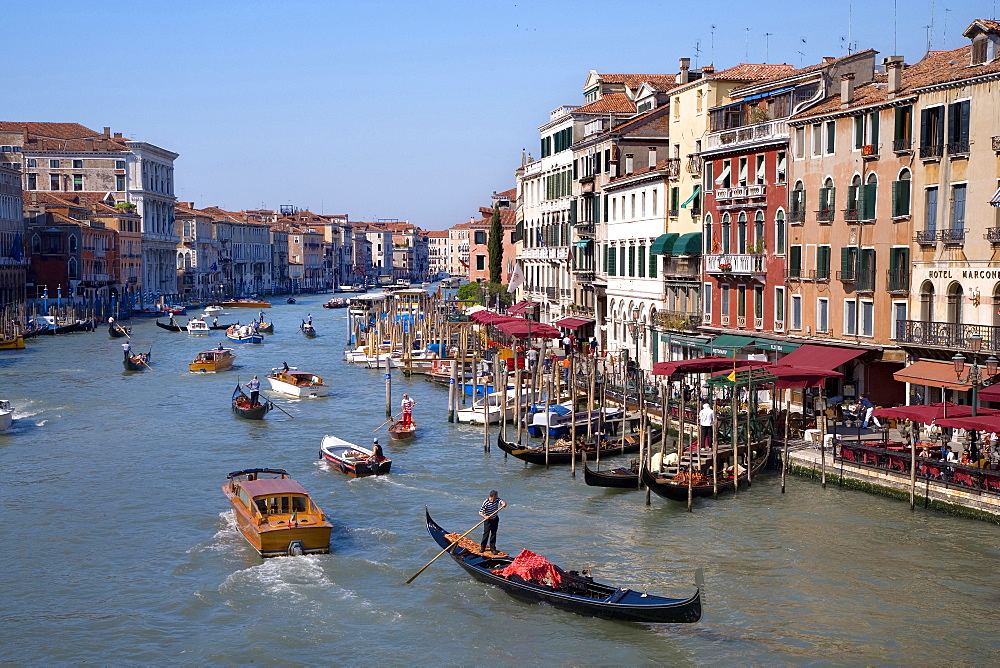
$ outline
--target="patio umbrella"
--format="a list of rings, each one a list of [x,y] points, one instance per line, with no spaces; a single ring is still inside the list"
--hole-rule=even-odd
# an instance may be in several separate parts
[[[958,405],[948,402],[939,402],[934,404],[887,407],[876,409],[873,414],[876,417],[881,417],[905,419],[924,424],[930,424],[946,418],[968,417],[972,415],[972,406]],[[978,412],[981,416],[999,414],[999,410],[979,407]]]
[[[516,319],[516,321],[501,323],[497,326],[499,330],[508,335],[520,338],[540,338],[559,339],[563,338],[562,332],[553,326],[543,323],[534,322],[522,319]]]
[[[1000,432],[1000,415],[996,414],[990,414],[986,415],[981,415],[955,418],[949,417],[937,421],[936,424],[940,426],[963,429],[971,431]]]

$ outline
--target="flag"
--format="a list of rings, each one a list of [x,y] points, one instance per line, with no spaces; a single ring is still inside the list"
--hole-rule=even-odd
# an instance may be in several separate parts
[[[23,258],[22,243],[22,238],[20,233],[16,233],[8,256],[16,262],[20,262]]]
[[[736,372],[734,369],[728,376],[727,374],[727,379],[731,382],[735,382],[736,380]]]
[[[525,279],[520,263],[515,263],[513,271],[510,276],[509,280],[508,289],[509,292],[514,292],[523,284]]]
[[[218,266],[216,262],[213,262],[211,266],[211,271],[218,271]]]

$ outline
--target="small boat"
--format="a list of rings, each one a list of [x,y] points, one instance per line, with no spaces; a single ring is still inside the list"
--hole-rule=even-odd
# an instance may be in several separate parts
[[[291,479],[284,469],[255,468],[229,473],[222,489],[231,504],[238,529],[254,549],[263,557],[329,553],[332,525],[321,510],[298,483]]]
[[[293,297],[289,297],[286,299],[286,303],[289,304],[294,304],[296,303],[296,299]]]
[[[642,474],[642,481],[651,491],[664,498],[676,501],[687,502],[689,487],[689,469],[683,458],[691,455],[685,454],[678,466],[668,468],[667,474],[655,473],[644,467]],[[712,463],[712,452],[699,452],[697,457],[698,461],[690,481],[690,489],[692,497],[712,496],[714,492],[711,473]],[[716,457],[720,474],[717,480],[717,488],[719,492],[732,491],[737,484],[742,485],[748,480],[745,468],[740,466],[736,481],[732,477],[731,466],[726,464],[734,457],[732,447],[718,450]],[[768,459],[769,445],[765,442],[755,444],[751,467],[752,477],[756,477],[763,469]],[[739,447],[744,456],[746,453],[746,445]]]
[[[683,599],[663,597],[636,590],[599,583],[587,575],[572,570],[567,572],[539,555],[525,549],[514,559],[508,555],[491,553],[484,555],[476,542],[455,533],[449,533],[434,521],[425,508],[425,518],[427,530],[433,540],[476,580],[495,585],[509,595],[519,600],[531,602],[544,602],[569,612],[612,620],[651,623],[693,623],[700,620],[702,611],[699,587],[690,598]]]
[[[42,316],[42,328],[39,334],[52,335],[81,331],[91,331],[95,328],[92,320],[78,320],[71,322],[61,318],[57,318],[53,316]]]
[[[190,372],[213,373],[225,370],[231,368],[235,360],[236,356],[232,349],[219,347],[211,350],[200,352],[189,365]]]
[[[349,291],[356,293],[366,293],[368,289],[367,285],[361,284],[355,284],[350,287]]]
[[[237,416],[245,419],[256,420],[262,419],[273,407],[272,403],[266,399],[261,402],[259,398],[257,405],[251,405],[250,399],[243,391],[239,383],[236,388],[233,394],[232,399],[232,412]]]
[[[639,477],[638,462],[634,461],[629,467],[619,467],[611,469],[597,470],[592,469],[588,466],[585,456],[584,461],[584,480],[587,485],[592,486],[625,489],[639,489]]]
[[[526,462],[538,465],[546,465],[546,453],[544,447],[522,447],[517,443],[507,441],[499,434],[497,440],[498,447],[505,452]],[[630,434],[620,438],[604,441],[600,447],[600,457],[607,457],[637,452],[639,448],[638,434]],[[549,446],[548,459],[548,465],[560,465],[569,464],[573,459],[572,444],[561,440]],[[587,457],[598,456],[597,449],[594,444],[578,443],[576,449],[576,459],[582,459],[585,450]],[[658,442],[661,435],[661,430],[654,430],[652,434],[652,443]]]
[[[267,375],[272,390],[281,393],[297,397],[323,397],[329,394],[329,386],[323,383],[323,379],[315,374],[298,371],[296,367],[291,367],[287,370],[272,367],[272,373]]]
[[[151,357],[151,349],[145,353],[134,353],[129,349],[124,350],[123,364],[125,369],[129,371],[143,371],[151,368],[148,363]]]
[[[204,317],[213,317],[224,313],[224,308],[220,306],[216,305],[209,305],[204,310]]]
[[[271,306],[270,302],[252,299],[238,299],[234,300],[223,301],[221,305],[226,308],[270,308]]]
[[[534,413],[531,424],[526,427],[530,436],[537,437],[544,436],[546,428],[550,437],[560,438],[569,434],[575,422],[578,434],[586,432],[588,423],[590,423],[592,431],[599,428],[602,422],[608,422],[619,419],[624,415],[624,411],[619,407],[595,409],[593,412],[583,411],[572,413],[568,405],[557,404],[552,406],[550,410],[544,410]]]
[[[328,301],[321,306],[327,309],[332,309],[347,308],[347,300],[343,298],[333,298]]]
[[[160,328],[168,331],[179,332],[183,332],[187,331],[185,326],[181,325],[171,318],[166,324],[162,323],[158,320],[155,322],[156,326]]]
[[[316,331],[313,325],[304,321],[300,327],[300,329],[305,336],[311,338],[316,336]]]
[[[186,307],[182,306],[171,306],[163,309],[165,314],[170,315],[186,315]]]
[[[263,343],[263,336],[259,334],[255,334],[250,326],[232,325],[226,331],[226,335],[228,340],[238,343],[259,344]]]
[[[121,338],[131,334],[131,327],[124,327],[115,322],[111,322],[109,325],[109,336],[113,338]]]
[[[238,325],[238,323],[231,323],[227,324],[212,324],[209,329],[215,331],[218,330],[227,330],[235,325]]]
[[[362,477],[389,474],[391,467],[391,459],[386,458],[377,463],[370,460],[374,452],[369,449],[355,445],[334,436],[326,435],[322,441],[319,453],[321,459],[350,477]]]
[[[209,324],[202,318],[195,318],[188,321],[187,326],[188,335],[206,335],[210,334],[211,328]]]
[[[25,349],[24,339],[22,335],[18,335],[4,339],[0,339],[0,350],[16,350]]]
[[[388,429],[388,433],[391,439],[399,441],[412,439],[416,433],[417,425],[416,421],[411,419],[410,425],[404,425],[402,420],[395,421]]]
[[[262,320],[260,321],[255,321],[257,331],[265,333],[273,334],[274,328],[273,322],[267,322]]]
[[[456,422],[463,423],[482,424],[487,421],[491,424],[499,423],[504,412],[504,403],[506,403],[506,411],[507,419],[511,420],[515,419],[517,395],[513,389],[509,389],[505,392],[492,392],[484,398],[480,399],[468,407],[456,411]],[[526,406],[528,402],[527,389],[521,399],[522,406]]]
[[[13,411],[8,400],[0,399],[0,432],[7,431],[12,426],[13,416]]]

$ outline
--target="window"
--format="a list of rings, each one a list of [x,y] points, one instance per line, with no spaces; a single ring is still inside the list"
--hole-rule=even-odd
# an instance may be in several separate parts
[[[49,168],[52,169],[56,169],[60,168],[60,160],[56,159],[50,159],[49,162]]]
[[[790,222],[804,222],[806,206],[806,200],[804,187],[802,181],[797,181],[790,195]]]
[[[486,237],[486,232],[483,230],[476,230],[474,233],[474,243],[479,244],[484,244],[487,242]]]
[[[706,161],[704,164],[704,173],[705,171],[704,181],[708,189],[714,188],[714,162]]]
[[[826,153],[831,154],[835,153],[836,124],[835,121],[828,121],[825,126],[826,128]]]
[[[785,311],[785,287],[776,287],[774,291],[774,299],[775,329],[784,329]]]
[[[757,185],[762,185],[766,183],[765,164],[765,155],[756,155],[756,168],[755,172],[756,182]]]
[[[738,216],[737,243],[737,252],[741,254],[747,253],[747,217],[745,212],[740,212]]]
[[[624,245],[619,247],[619,255],[620,265],[619,276],[625,276],[627,270],[626,257],[626,248]]]
[[[795,159],[803,159],[805,152],[805,126],[795,127]]]
[[[872,300],[861,300],[861,336],[871,337],[874,336],[874,305]]]
[[[927,233],[936,232],[938,212],[938,189],[936,186],[925,189],[925,207],[926,229]]]
[[[827,178],[824,183],[819,192],[819,204],[818,221],[830,222],[834,220],[835,214],[835,188],[832,178]]]
[[[646,193],[647,192],[643,191],[640,198],[641,202],[641,207],[640,205],[641,213],[641,217],[645,218],[646,214]]]
[[[480,271],[485,270],[486,256],[479,253],[476,257],[476,269]]]
[[[759,211],[755,214],[754,239],[754,253],[764,253],[766,250],[766,245],[764,223],[764,215],[763,211]]]
[[[738,186],[746,186],[748,182],[748,157],[741,157],[738,162],[739,166],[738,179]]]
[[[858,255],[858,246],[841,247],[841,263],[840,280],[849,281],[854,281],[857,275]]]
[[[865,124],[865,117],[861,115],[853,117],[854,135],[854,144],[853,148],[856,150],[860,150],[864,144]]]
[[[892,217],[898,217],[910,215],[910,199],[911,177],[910,171],[905,169],[900,173],[899,180],[892,183]]]
[[[866,145],[867,144],[871,145],[870,154],[877,155],[880,139],[880,114],[877,110],[869,114],[868,119],[868,132]]]
[[[611,219],[615,221],[617,220],[617,198],[613,198],[612,201],[612,206]]]
[[[126,161],[124,160],[116,160],[115,163],[115,169],[123,170],[126,169]]]
[[[722,253],[726,254],[730,253],[731,241],[730,222],[731,220],[729,212],[723,214],[722,221],[722,227],[721,231],[722,237]]]
[[[797,330],[802,330],[802,299],[801,295],[791,295],[791,318],[790,329]]]
[[[905,151],[910,149],[912,138],[912,117],[913,111],[912,104],[895,108],[894,139],[894,151]]]
[[[651,252],[649,255],[648,274],[650,278],[657,278],[657,255]]]
[[[37,190],[37,173],[27,173],[26,176],[26,190]]]
[[[942,155],[944,140],[944,106],[937,106],[921,110],[920,158],[926,158],[938,157]]]
[[[816,324],[816,331],[825,333],[829,331],[829,304],[827,298],[819,298],[817,301]]]
[[[737,288],[737,316],[743,318],[746,316],[746,285],[739,285]]]
[[[83,174],[73,174],[73,191],[83,191]]]
[[[711,214],[706,214],[704,223],[703,234],[703,255],[708,255],[717,252],[717,250],[713,248],[713,230]]]
[[[844,335],[856,335],[857,331],[857,305],[856,300],[851,299],[844,302]]]
[[[907,316],[907,302],[893,302],[892,307],[892,321],[891,325],[890,338],[893,339],[897,338],[900,328],[905,328]]]
[[[727,188],[731,187],[732,179],[731,170],[732,164],[731,160],[723,160],[723,169],[715,183],[719,184],[723,188]]]
[[[655,187],[651,192],[651,198],[652,216],[657,216],[658,214],[657,210],[658,198],[658,191]]]
[[[673,186],[670,190],[670,216],[677,216],[679,211],[679,187]]]
[[[948,106],[948,154],[969,153],[969,135],[970,99],[953,103]]]
[[[813,153],[814,156],[818,156],[822,154],[823,150],[823,125],[818,123],[812,125]]]
[[[830,267],[832,250],[830,246],[823,245],[816,247],[816,279],[821,280],[828,280],[830,277]]]
[[[637,272],[639,278],[645,277],[646,263],[645,255],[646,247],[643,243],[638,246],[637,259]]]
[[[788,277],[797,278],[801,277],[802,259],[802,245],[794,245],[789,248],[788,267]]]
[[[116,175],[116,191],[120,192],[125,191],[125,175]]]
[[[703,313],[710,316],[712,312],[712,283],[703,283]]]
[[[775,254],[780,255],[784,255],[786,251],[786,236],[785,215],[783,210],[779,210],[776,215],[775,224]]]
[[[630,210],[631,211],[630,216],[633,221],[635,219],[636,205],[636,199],[635,194],[632,194],[630,198],[631,205]]]
[[[726,316],[730,315],[730,286],[725,284],[721,286],[721,315]]]
[[[952,187],[951,210],[951,228],[954,230],[964,229],[965,217],[966,189],[966,184],[957,184]]]
[[[786,154],[783,150],[777,153],[776,166],[776,183],[782,184],[786,182]]]
[[[696,113],[703,113],[703,91],[699,89],[696,93]]]
[[[861,180],[860,175],[854,175],[852,182],[848,189],[846,209],[845,216],[847,221],[856,221],[860,218]]]
[[[28,158],[26,162],[27,162],[26,166],[28,167],[26,168],[37,168],[37,159],[35,158]]]
[[[72,162],[72,168],[75,169],[82,169],[83,167],[83,160],[81,159],[73,159]]]
[[[60,178],[58,174],[50,174],[50,190],[54,191],[58,191],[60,183]]]
[[[635,253],[636,249],[634,245],[629,245],[628,250],[628,274],[631,278],[635,276]]]
[[[871,173],[862,193],[862,212],[863,220],[875,220],[876,216],[877,184],[877,174]]]
[[[756,319],[761,320],[763,319],[763,306],[764,308],[763,300],[763,286],[755,286],[754,291],[754,314]]]

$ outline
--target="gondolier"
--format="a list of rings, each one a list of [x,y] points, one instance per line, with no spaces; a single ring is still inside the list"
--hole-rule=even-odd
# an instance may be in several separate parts
[[[412,410],[415,402],[409,398],[408,394],[403,394],[401,403],[402,415],[401,420],[403,426],[409,426],[412,422]]]
[[[715,411],[711,408],[710,404],[705,402],[699,414],[700,434],[700,441],[699,446],[702,448],[710,447],[712,442],[712,429],[715,419]]]
[[[480,547],[481,551],[485,553],[488,543],[490,552],[496,552],[496,537],[499,520],[497,513],[506,506],[505,502],[500,499],[496,490],[492,490],[487,498],[482,505],[479,513],[481,517],[485,518],[483,535]]]
[[[258,401],[260,385],[257,375],[254,375],[252,379],[245,385],[250,391],[250,403],[251,407],[255,407],[259,405]]]

